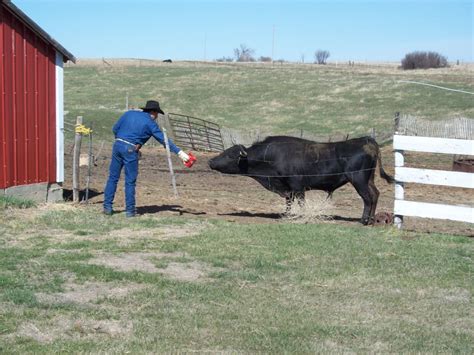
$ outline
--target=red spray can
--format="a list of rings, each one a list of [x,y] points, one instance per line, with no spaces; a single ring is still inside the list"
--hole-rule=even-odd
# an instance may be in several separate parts
[[[188,153],[189,159],[186,163],[183,164],[187,167],[190,168],[194,165],[193,164],[197,161],[197,158],[190,152]]]

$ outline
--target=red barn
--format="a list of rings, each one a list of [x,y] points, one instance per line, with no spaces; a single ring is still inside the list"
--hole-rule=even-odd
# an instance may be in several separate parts
[[[15,195],[41,201],[53,201],[62,199],[62,183],[64,179],[64,145],[63,70],[63,63],[70,61],[75,62],[75,57],[65,49],[9,0],[0,0],[0,195]]]

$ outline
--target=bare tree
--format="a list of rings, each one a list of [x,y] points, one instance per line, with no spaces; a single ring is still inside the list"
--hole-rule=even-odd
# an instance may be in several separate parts
[[[315,63],[320,64],[326,64],[326,62],[329,56],[330,56],[330,52],[325,50],[317,50],[315,53]]]
[[[253,62],[256,60],[253,56],[255,52],[253,49],[249,48],[244,44],[241,44],[239,48],[234,49],[234,55],[237,62]]]

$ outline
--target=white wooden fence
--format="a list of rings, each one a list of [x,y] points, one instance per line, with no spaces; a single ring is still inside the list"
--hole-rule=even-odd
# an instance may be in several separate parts
[[[415,183],[456,187],[467,188],[474,189],[474,173],[457,172],[404,167],[404,151],[410,151],[474,156],[474,140],[409,136],[395,134],[393,141],[393,145],[395,152],[395,178],[396,182],[395,189],[394,213],[395,217],[394,222],[397,227],[401,228],[403,220],[403,216],[410,216],[441,219],[445,219],[470,223],[474,223],[474,209],[472,206],[473,201],[470,201],[471,206],[449,205],[404,200],[404,183]]]

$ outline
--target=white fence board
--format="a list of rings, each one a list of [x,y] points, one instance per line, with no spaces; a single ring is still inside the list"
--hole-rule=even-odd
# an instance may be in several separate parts
[[[470,173],[424,169],[401,167],[395,167],[395,180],[402,182],[417,183],[433,185],[448,186],[466,188],[474,188],[474,174]]]
[[[396,182],[395,189],[394,214],[395,216],[394,221],[396,226],[401,228],[403,221],[403,216],[408,216],[428,218],[444,219],[463,222],[474,223],[474,207],[470,206],[460,206],[410,201],[404,200],[404,183],[416,183],[474,189],[474,174],[470,173],[446,171],[404,167],[404,151],[413,151],[431,153],[437,153],[459,155],[474,155],[474,140],[443,138],[412,136],[394,135],[393,144],[395,152],[395,178]]]
[[[474,140],[467,140],[443,138],[424,137],[414,136],[408,136],[394,135],[393,146],[395,150],[405,150],[422,152],[437,153],[464,155],[474,155]]]
[[[395,200],[394,209],[394,214],[397,215],[410,216],[428,218],[444,219],[463,222],[474,223],[474,208],[465,206],[458,206],[439,204],[419,202],[402,200]]]

